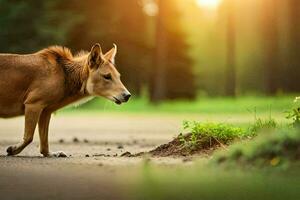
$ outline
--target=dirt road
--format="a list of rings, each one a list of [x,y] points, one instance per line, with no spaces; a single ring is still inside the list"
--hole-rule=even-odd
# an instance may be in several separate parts
[[[66,114],[53,116],[50,126],[49,141],[50,139],[50,150],[55,151],[61,150],[70,155],[68,158],[43,158],[39,153],[38,134],[36,133],[34,138],[34,142],[27,147],[22,153],[14,157],[6,157],[6,150],[7,147],[20,141],[23,135],[23,118],[19,118],[4,120],[0,119],[0,189],[1,199],[94,199],[119,199],[123,197],[122,192],[128,180],[122,180],[123,174],[127,174],[132,172],[142,163],[144,158],[130,158],[120,157],[121,154],[127,151],[134,153],[151,150],[156,146],[169,141],[179,133],[182,121],[183,119],[202,120],[210,120],[230,122],[234,122],[237,118],[218,115],[218,118],[211,118],[211,116],[201,116],[197,115],[191,116],[180,115],[148,114],[78,114],[74,115]],[[178,164],[185,165],[182,158],[151,158],[151,162],[171,167]],[[248,118],[238,117],[239,122],[245,122],[249,120]]]
[[[179,133],[181,121],[181,117],[145,115],[131,115],[109,114],[85,115],[80,116],[66,115],[55,115],[51,121],[49,138],[50,142],[50,149],[53,151],[62,150],[71,156],[67,158],[43,158],[39,153],[38,141],[39,143],[38,133],[36,132],[33,143],[28,146],[22,153],[14,157],[6,157],[6,150],[7,147],[18,142],[22,139],[24,122],[23,118],[19,118],[4,120],[0,120],[0,189],[1,199],[92,199],[96,197],[99,199],[119,199],[123,196],[121,191],[125,188],[119,185],[121,175],[135,169],[138,164],[143,162],[143,158],[128,158],[120,157],[121,154],[127,151],[132,153],[136,153],[149,150],[158,145],[168,141]],[[183,163],[181,159],[172,159],[156,158],[153,162],[169,165]]]

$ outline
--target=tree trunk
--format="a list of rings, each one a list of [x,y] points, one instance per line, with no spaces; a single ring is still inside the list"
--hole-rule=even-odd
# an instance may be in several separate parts
[[[228,96],[232,96],[232,97],[236,96],[236,64],[235,60],[236,54],[236,33],[235,20],[236,14],[235,9],[234,0],[227,0],[227,60],[226,79],[225,94]]]
[[[292,92],[299,92],[300,90],[300,20],[300,1],[298,0],[289,0],[289,37],[290,35],[289,44],[289,57],[287,63],[287,70],[285,75],[286,79],[286,86],[287,91]]]
[[[167,1],[165,0],[158,0],[158,4],[159,10],[157,17],[156,27],[155,42],[154,64],[153,68],[152,83],[152,88],[150,92],[150,97],[153,102],[157,102],[164,99],[166,95],[166,69],[167,49],[166,20],[168,16],[166,16],[166,9],[168,9]]]
[[[263,12],[263,21],[262,25],[263,33],[264,55],[264,61],[265,83],[265,90],[268,95],[274,95],[278,91],[280,82],[279,71],[280,63],[279,42],[278,19],[278,4],[279,4],[278,0],[265,0]]]

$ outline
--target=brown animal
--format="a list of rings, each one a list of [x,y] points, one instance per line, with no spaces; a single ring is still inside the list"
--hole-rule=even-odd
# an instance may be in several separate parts
[[[48,131],[51,113],[69,104],[89,96],[101,96],[111,100],[118,104],[128,101],[131,95],[122,83],[120,79],[120,75],[114,66],[114,62],[117,51],[116,45],[104,55],[99,44],[95,44],[92,48],[90,52],[86,52],[73,56],[68,48],[57,46],[53,46],[42,50],[33,54],[22,55],[12,54],[0,54],[0,117],[7,118],[18,116],[25,115],[25,127],[23,140],[18,144],[7,148],[8,155],[15,155],[21,152],[26,146],[32,142],[35,129],[37,124],[39,128],[40,144],[40,151],[45,157],[52,156],[67,156],[62,152],[50,152],[48,142]]]

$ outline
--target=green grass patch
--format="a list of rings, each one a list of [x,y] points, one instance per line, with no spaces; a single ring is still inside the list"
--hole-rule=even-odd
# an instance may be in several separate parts
[[[213,153],[217,149],[221,147],[225,148],[234,142],[251,139],[256,136],[259,131],[264,130],[269,130],[274,129],[278,127],[277,123],[271,118],[267,120],[257,119],[255,123],[248,127],[243,127],[222,123],[205,123],[193,121],[183,121],[183,130],[184,134],[180,133],[177,137],[168,143],[161,145],[149,152],[152,156],[187,156],[195,154],[204,154],[208,155]]]
[[[224,97],[207,98],[209,97],[201,98],[200,96],[197,100],[193,101],[180,100],[170,101],[165,101],[159,104],[152,104],[144,97],[131,99],[128,103],[119,106],[102,98],[97,98],[77,108],[70,107],[63,110],[63,112],[77,111],[78,112],[132,112],[137,113],[143,112],[150,113],[186,113],[217,114],[244,113],[253,114],[254,112],[259,113],[282,113],[286,111],[286,109],[291,107],[292,105],[293,96],[264,97],[247,96],[249,97],[228,98]]]
[[[258,132],[265,130],[274,130],[279,127],[278,123],[273,118],[269,117],[268,119],[256,118],[254,123],[249,125],[248,130],[247,129],[248,134],[253,135],[257,135]]]
[[[247,139],[251,139],[257,135],[260,131],[265,130],[272,130],[277,128],[278,126],[277,122],[271,118],[265,120],[258,118],[254,123],[247,127],[243,127],[222,123],[205,123],[193,121],[183,121],[183,131],[188,134],[180,134],[178,137],[183,146],[186,150],[195,151],[195,150],[200,151],[204,149],[210,148],[223,147],[231,144],[236,141],[239,141]]]
[[[210,147],[215,144],[224,145],[228,145],[235,140],[239,139],[243,139],[247,138],[252,137],[252,134],[248,134],[244,129],[236,126],[220,123],[204,123],[193,121],[194,122],[184,121],[183,124],[183,128],[186,133],[187,131],[190,137],[185,137],[185,135],[181,134],[179,136],[181,142],[188,148],[195,149],[201,146],[208,146]]]
[[[214,161],[218,164],[222,164],[230,166],[231,164],[246,167],[284,167],[286,168],[300,160],[300,129],[287,128],[286,129],[267,131],[266,130],[253,140],[234,145],[230,147],[229,151],[222,152],[215,156]]]

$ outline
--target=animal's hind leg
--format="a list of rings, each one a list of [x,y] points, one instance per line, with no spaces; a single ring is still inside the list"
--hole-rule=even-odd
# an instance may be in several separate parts
[[[40,145],[40,153],[44,155],[46,157],[67,157],[67,156],[64,152],[60,151],[56,152],[49,152],[48,136],[49,124],[51,116],[51,112],[46,109],[41,113],[41,115],[38,123],[39,127]]]
[[[25,107],[25,127],[23,141],[22,141],[16,145],[8,147],[7,150],[8,155],[15,155],[21,152],[26,146],[32,142],[34,134],[35,129],[41,113],[43,107],[39,105],[26,104]]]

